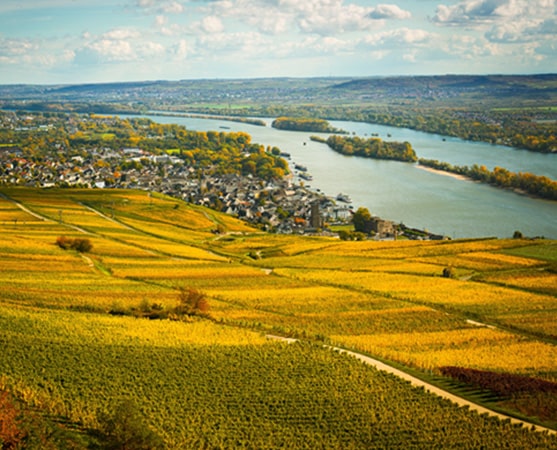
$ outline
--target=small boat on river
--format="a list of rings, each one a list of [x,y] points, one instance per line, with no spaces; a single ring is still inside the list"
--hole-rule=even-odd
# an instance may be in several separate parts
[[[351,203],[352,201],[350,197],[346,194],[339,193],[336,198],[337,201],[340,201],[346,203]]]

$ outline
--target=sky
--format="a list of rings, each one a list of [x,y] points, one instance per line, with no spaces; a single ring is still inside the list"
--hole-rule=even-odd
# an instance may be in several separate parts
[[[557,72],[557,0],[394,0],[383,2],[357,0],[0,0],[0,84],[53,84],[156,80],[345,76],[356,77],[399,75],[471,74],[525,74]]]

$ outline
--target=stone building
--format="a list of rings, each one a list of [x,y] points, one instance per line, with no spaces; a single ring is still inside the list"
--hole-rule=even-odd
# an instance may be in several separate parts
[[[320,211],[320,205],[318,201],[314,201],[311,205],[310,226],[312,228],[319,229],[317,228],[322,228],[324,223]]]
[[[390,237],[396,235],[396,226],[394,222],[382,219],[378,217],[372,217],[365,225],[365,232],[378,235],[382,237]]]

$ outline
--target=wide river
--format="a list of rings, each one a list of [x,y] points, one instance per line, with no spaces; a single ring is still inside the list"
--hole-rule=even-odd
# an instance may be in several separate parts
[[[468,180],[462,180],[446,174],[432,172],[413,164],[345,156],[332,151],[327,145],[311,141],[309,137],[317,133],[276,130],[270,126],[272,119],[265,119],[268,125],[264,127],[222,120],[187,117],[145,116],[158,123],[176,123],[198,131],[244,131],[252,135],[252,142],[278,147],[291,155],[290,167],[296,163],[306,166],[313,179],[308,185],[333,198],[339,193],[349,194],[355,208],[364,206],[374,215],[413,227],[456,238],[497,236],[510,238],[517,229],[526,236],[541,236],[557,239],[557,202],[536,199]],[[500,146],[473,142],[400,128],[346,121],[330,121],[333,126],[362,137],[369,137],[375,132],[384,140],[409,141],[419,157],[444,161],[457,165],[485,164],[490,170],[496,166],[503,167],[513,172],[530,172],[557,180],[557,154],[541,154]]]

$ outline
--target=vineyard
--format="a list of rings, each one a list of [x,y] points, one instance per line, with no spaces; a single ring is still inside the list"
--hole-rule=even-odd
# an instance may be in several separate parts
[[[67,423],[81,436],[81,444],[66,448],[103,448],[103,418],[113,413],[121,402],[132,401],[146,428],[159,436],[162,448],[499,448],[502,441],[510,448],[557,448],[556,437],[472,412],[322,346],[329,343],[378,357],[491,407],[551,428],[557,428],[557,273],[557,243],[546,240],[508,239],[463,240],[444,242],[347,242],[329,238],[264,234],[231,217],[166,197],[138,191],[59,189],[0,188],[0,393],[9,392],[21,409],[39,411],[44,420]],[[176,315],[184,288],[206,295],[209,309],[200,315]],[[80,239],[91,244],[87,252],[56,244]],[[292,345],[265,338],[269,334],[300,338]],[[453,278],[442,277],[446,267],[452,267]],[[0,426],[8,420],[8,413],[0,416]]]

